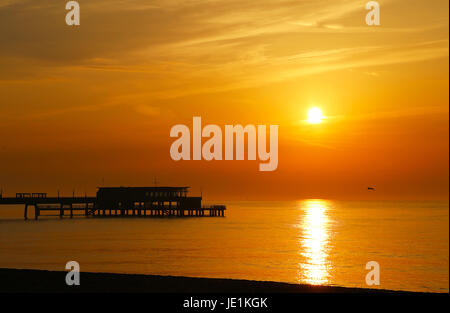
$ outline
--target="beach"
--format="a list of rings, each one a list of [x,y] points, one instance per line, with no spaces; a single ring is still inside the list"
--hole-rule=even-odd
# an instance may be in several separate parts
[[[61,271],[28,270],[18,269],[0,269],[0,292],[4,293],[13,292],[37,292],[42,293],[65,292],[90,293],[94,292],[105,293],[123,292],[142,293],[185,293],[189,294],[210,293],[266,294],[271,293],[384,293],[413,294],[411,293],[377,289],[351,288],[328,286],[317,286],[313,285],[258,281],[226,279],[198,278],[166,276],[128,274],[93,273],[80,273],[80,286],[69,286],[64,282],[67,272]]]

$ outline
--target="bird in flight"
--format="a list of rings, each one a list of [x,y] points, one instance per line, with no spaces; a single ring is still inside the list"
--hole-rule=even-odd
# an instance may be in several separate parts
[[[376,191],[375,187],[368,187],[368,190],[371,191]]]

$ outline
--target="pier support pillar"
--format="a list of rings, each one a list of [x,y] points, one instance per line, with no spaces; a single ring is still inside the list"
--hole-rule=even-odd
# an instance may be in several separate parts
[[[38,220],[38,218],[40,214],[40,210],[38,206],[38,205],[35,204],[34,207],[35,205],[35,220]]]
[[[24,220],[27,220],[27,214],[28,208],[28,204],[25,204],[24,213]]]

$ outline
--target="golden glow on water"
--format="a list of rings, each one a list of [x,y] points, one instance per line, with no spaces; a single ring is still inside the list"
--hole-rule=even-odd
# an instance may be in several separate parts
[[[300,253],[303,257],[304,261],[300,263],[299,274],[299,282],[316,285],[328,283],[329,269],[328,258],[329,258],[327,245],[329,237],[328,222],[328,209],[327,202],[323,200],[306,200],[301,203],[301,209],[304,210],[304,215],[300,230],[301,234],[300,241],[301,246]]]

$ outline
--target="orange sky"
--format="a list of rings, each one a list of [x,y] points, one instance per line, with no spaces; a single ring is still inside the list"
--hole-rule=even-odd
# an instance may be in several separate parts
[[[207,199],[288,199],[311,198],[357,199],[448,199],[449,177],[448,1],[381,0],[381,27],[370,27],[365,24],[365,1],[349,0],[313,1],[249,0],[81,0],[81,27],[70,27],[65,24],[65,0],[7,0],[0,3],[0,184],[7,193],[49,191],[92,193],[104,181],[106,185],[153,185],[154,177],[163,185],[191,185],[196,192],[202,190]],[[180,123],[191,125],[193,116],[201,116],[204,124],[279,124],[279,163],[277,172],[258,172],[259,161],[203,161],[173,162],[168,151],[173,140],[169,137],[170,127]],[[324,123],[312,125],[303,122],[309,108],[319,106],[327,117]],[[367,185],[378,188],[377,193],[367,193]]]

